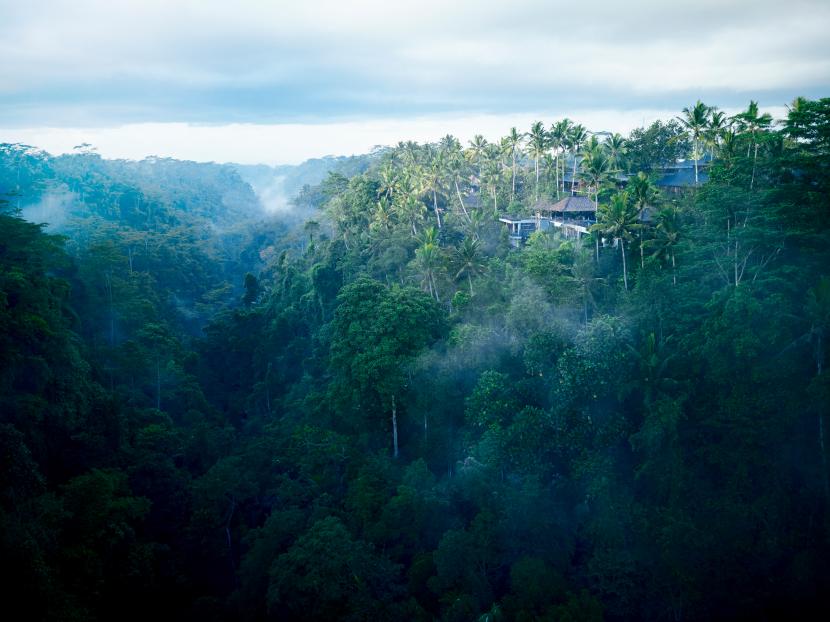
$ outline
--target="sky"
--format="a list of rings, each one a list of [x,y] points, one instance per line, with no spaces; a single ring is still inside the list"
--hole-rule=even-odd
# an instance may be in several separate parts
[[[699,0],[689,3],[659,1],[459,0],[135,0],[0,0],[0,142],[20,142],[63,153],[86,141],[106,157],[140,158],[148,155],[248,163],[296,163],[310,157],[358,153],[403,140],[428,141],[450,132],[466,141],[478,132],[493,140],[514,125],[524,130],[536,119],[549,123],[566,116],[597,130],[624,132],[659,118],[668,119],[699,99],[733,113],[753,99],[778,117],[795,96],[830,97],[830,0]]]

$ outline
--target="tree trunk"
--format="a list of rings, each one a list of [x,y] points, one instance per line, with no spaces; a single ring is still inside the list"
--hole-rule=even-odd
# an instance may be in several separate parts
[[[672,249],[671,256],[672,260],[673,276],[673,285],[677,285],[676,276],[676,268],[675,255],[673,250]]]
[[[758,144],[755,142],[754,149],[753,164],[751,177],[750,190],[752,191],[754,187],[754,180],[756,172],[756,168],[758,148]]]
[[[698,148],[698,141],[699,140],[695,139],[694,144],[694,148],[695,152],[694,154],[695,158],[694,160],[695,180],[695,186],[698,186]]]
[[[432,192],[433,196],[434,211],[436,215],[437,223],[439,230],[442,227],[439,210],[437,204],[437,194],[434,188]]]
[[[624,282],[625,290],[628,291],[627,273],[626,260],[624,246],[624,242],[623,238],[619,238],[622,258],[624,278]]]
[[[397,417],[397,413],[395,396],[393,394],[391,399],[392,407],[392,415],[393,437],[393,456],[397,459],[399,454],[398,439]]]
[[[470,272],[468,271],[467,273],[471,297],[473,296],[474,292],[473,293],[473,288],[471,276]]]
[[[536,194],[535,198],[537,202],[539,199],[539,164],[538,157],[537,157],[535,162],[536,184]]]
[[[572,180],[571,185],[572,183],[572,196],[576,195],[575,194],[575,180],[577,163],[576,158],[576,153],[574,150],[573,157],[573,163]]]
[[[460,205],[465,216],[469,219],[469,216],[464,205],[461,193],[460,194],[460,189],[458,185],[458,181],[456,179],[454,182],[458,197]]]
[[[511,200],[511,204],[514,200],[515,196],[515,191],[516,169],[516,165],[515,148],[512,157],[512,181]]]

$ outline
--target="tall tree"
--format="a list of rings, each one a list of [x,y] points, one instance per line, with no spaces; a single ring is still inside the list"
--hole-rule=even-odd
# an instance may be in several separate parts
[[[535,200],[538,201],[539,197],[539,164],[540,160],[546,153],[549,147],[549,137],[544,125],[540,120],[532,124],[530,131],[527,133],[529,151],[535,162]]]
[[[594,231],[619,243],[621,255],[625,288],[628,292],[628,285],[625,249],[625,241],[633,239],[633,234],[640,226],[637,210],[632,203],[628,192],[622,191],[613,195],[609,204],[605,204],[600,207],[598,214],[598,222],[590,228]]]
[[[575,184],[577,175],[578,161],[578,155],[588,137],[588,132],[586,128],[580,124],[571,127],[568,133],[567,140],[567,144],[573,159],[573,164],[571,188],[571,194],[575,196]]]
[[[698,100],[692,108],[687,107],[683,109],[683,115],[676,118],[691,136],[693,143],[693,152],[695,176],[695,185],[699,185],[699,165],[701,142],[709,125],[709,121],[711,112],[711,108]]]
[[[759,146],[758,135],[771,126],[773,119],[769,113],[760,114],[757,102],[751,100],[747,110],[740,113],[733,118],[741,130],[750,134],[751,140],[747,148],[747,157],[753,152],[753,162],[750,185],[750,191],[754,188],[758,150]]]
[[[480,242],[470,237],[466,237],[460,245],[454,250],[454,265],[456,269],[455,280],[466,277],[468,281],[471,296],[474,296],[473,285],[473,277],[481,275],[486,269],[486,265],[480,247]]]

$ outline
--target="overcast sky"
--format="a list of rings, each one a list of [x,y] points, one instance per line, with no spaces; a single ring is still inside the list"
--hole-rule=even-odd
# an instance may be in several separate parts
[[[699,98],[731,111],[744,107],[751,97],[779,116],[794,96],[830,97],[830,0],[575,1],[541,0],[259,0],[70,0],[0,0],[0,141],[23,141],[57,153],[84,141],[95,144],[104,156],[138,158],[152,154],[202,160],[284,163],[327,154],[350,154],[406,139],[433,140],[450,131],[465,140],[478,131],[494,139],[514,124],[523,129],[537,118],[547,123],[567,115],[597,130],[625,131],[656,118],[670,117]]]

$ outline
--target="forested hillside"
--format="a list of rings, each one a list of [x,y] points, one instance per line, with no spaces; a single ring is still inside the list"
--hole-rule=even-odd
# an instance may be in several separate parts
[[[0,553],[6,611],[46,620],[182,619],[203,620],[603,620],[820,619],[830,613],[830,493],[827,348],[830,314],[830,101],[798,99],[781,121],[760,113],[756,104],[734,117],[699,102],[671,120],[620,135],[595,134],[567,120],[511,132],[498,143],[476,136],[466,147],[451,135],[434,144],[401,143],[304,188],[280,217],[265,214],[252,188],[233,166],[151,159],[139,162],[104,160],[90,151],[57,157],[18,145],[3,145],[0,154]],[[573,194],[590,198],[598,216],[578,238],[538,229],[525,241],[511,240],[500,214],[539,220],[538,207]],[[683,159],[689,183],[672,182]]]

